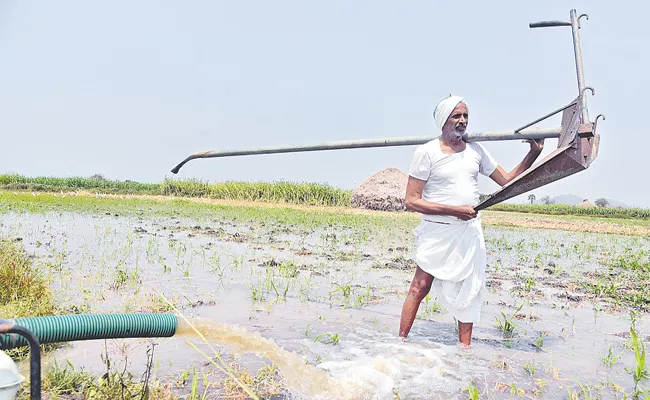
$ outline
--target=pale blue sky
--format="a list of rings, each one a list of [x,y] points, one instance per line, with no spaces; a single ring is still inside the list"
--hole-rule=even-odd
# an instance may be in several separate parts
[[[326,182],[341,188],[353,188],[378,170],[394,166],[406,172],[415,146],[240,157],[191,161],[175,176],[169,170],[194,151],[312,143],[324,141],[436,134],[431,112],[438,101],[450,93],[465,96],[470,105],[469,131],[513,129],[571,101],[577,93],[570,28],[529,29],[528,22],[568,18],[571,7],[590,16],[581,30],[586,83],[596,89],[596,96],[588,98],[591,118],[603,112],[608,118],[600,124],[601,148],[599,157],[588,170],[535,191],[536,196],[571,193],[593,200],[604,196],[637,206],[650,207],[650,191],[646,174],[650,137],[646,122],[650,41],[647,2],[578,1],[508,2],[266,1],[53,1],[4,0],[0,2],[0,135],[0,172],[15,172],[30,176],[88,176],[99,172],[112,179],[157,182],[167,176],[208,180],[289,181]],[[518,142],[485,144],[505,169],[512,169],[525,154],[528,145]],[[496,185],[484,178],[481,183],[482,192],[496,191]],[[544,155],[557,145],[556,140],[548,140]],[[557,118],[539,126],[559,126]]]

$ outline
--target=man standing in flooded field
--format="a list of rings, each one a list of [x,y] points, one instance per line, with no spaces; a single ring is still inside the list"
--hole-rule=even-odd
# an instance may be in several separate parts
[[[417,242],[415,257],[417,268],[402,310],[399,337],[407,338],[421,302],[433,286],[442,306],[453,315],[458,322],[459,342],[470,345],[473,323],[479,323],[482,303],[481,296],[485,283],[486,251],[480,216],[472,206],[479,203],[477,182],[478,174],[488,176],[502,187],[529,168],[543,151],[543,140],[529,140],[530,150],[521,163],[510,172],[505,171],[482,145],[475,143],[466,143],[462,138],[468,123],[468,104],[462,97],[451,96],[439,102],[433,113],[436,124],[442,131],[440,137],[418,147],[411,162],[405,200],[406,209],[422,213],[422,221],[414,230]]]

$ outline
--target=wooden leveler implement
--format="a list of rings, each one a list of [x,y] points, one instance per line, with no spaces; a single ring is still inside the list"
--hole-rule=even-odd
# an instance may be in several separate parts
[[[513,131],[466,133],[462,138],[467,142],[507,140],[541,139],[558,138],[557,148],[553,152],[513,180],[475,206],[477,211],[587,169],[598,153],[599,136],[596,132],[597,124],[600,115],[590,123],[585,93],[588,89],[594,95],[595,89],[585,86],[579,34],[581,17],[589,18],[586,14],[578,15],[576,10],[571,10],[569,20],[530,23],[529,28],[571,26],[578,86],[578,96],[565,106]],[[310,145],[207,151],[198,152],[189,156],[171,171],[176,175],[182,166],[193,159],[296,152],[415,145],[424,144],[436,138],[431,136],[417,136],[319,143]],[[559,113],[562,113],[561,127],[552,128],[530,128],[534,125]]]

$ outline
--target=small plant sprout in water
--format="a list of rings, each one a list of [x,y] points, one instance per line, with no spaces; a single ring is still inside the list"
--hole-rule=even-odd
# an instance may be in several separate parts
[[[497,329],[501,331],[506,338],[511,338],[514,336],[514,332],[516,328],[516,326],[513,321],[514,318],[517,314],[523,308],[524,304],[524,302],[509,318],[502,310],[503,321],[497,316],[495,319],[495,324]]]
[[[522,397],[524,396],[525,392],[526,391],[522,388],[518,388],[514,382],[513,382],[510,387],[510,393],[511,395],[515,395],[521,398]]]
[[[474,384],[470,381],[469,380],[468,385],[462,390],[468,392],[468,400],[479,400],[479,391],[477,387],[473,385]]]
[[[612,368],[615,363],[620,359],[620,355],[615,355],[613,352],[612,346],[610,344],[609,348],[608,353],[607,355],[603,357],[603,362],[607,367]]]
[[[425,315],[431,316],[432,315],[436,313],[440,313],[443,312],[442,308],[441,308],[439,303],[437,297],[432,300],[434,301],[431,301],[431,296],[429,292],[425,297],[424,311]]]
[[[338,333],[330,334],[332,333],[325,333],[318,335],[314,340],[314,342],[328,343],[327,339],[329,339],[329,343],[331,343],[335,345],[339,343],[340,339],[340,337]],[[324,337],[325,341],[322,340]]]
[[[372,297],[371,289],[369,285],[366,289],[366,291],[362,293],[357,296],[357,300],[356,302],[358,307],[360,308],[371,301]]]
[[[527,361],[524,368],[527,373],[532,377],[535,373],[537,369],[537,367],[533,362],[532,364],[528,362]]]
[[[532,290],[535,283],[535,281],[532,277],[528,277],[524,285],[524,289],[526,292],[530,292]]]
[[[337,283],[333,284],[338,287],[330,292],[329,293],[330,299],[334,293],[341,291],[342,293],[344,298],[349,298],[349,297],[351,293],[351,286],[349,285],[341,285]]]
[[[575,380],[578,384],[578,390],[571,388],[567,389],[569,396],[569,400],[575,400],[582,399],[589,400],[598,398],[602,398],[599,396],[596,397],[592,392],[592,388],[587,384],[583,384],[579,382],[581,381]]]
[[[643,380],[647,379],[649,375],[646,365],[646,355],[645,346],[642,340],[638,335],[633,326],[630,331],[632,342],[632,347],[634,351],[636,364],[634,368],[626,368],[627,372],[631,373],[633,379],[635,384],[634,388],[635,396],[636,397],[644,392],[639,390],[639,383]]]
[[[536,347],[541,350],[544,344],[544,339],[547,335],[548,337],[548,332],[544,331],[542,331],[541,333],[540,331],[538,338],[536,339],[535,346]]]

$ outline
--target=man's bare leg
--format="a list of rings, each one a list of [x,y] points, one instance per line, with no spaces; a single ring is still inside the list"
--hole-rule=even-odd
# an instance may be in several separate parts
[[[429,292],[433,281],[433,276],[425,272],[418,267],[417,267],[415,275],[411,283],[409,292],[403,305],[400,324],[399,335],[400,337],[407,338],[417,313],[420,304]]]
[[[459,341],[464,344],[469,346],[471,341],[471,337],[473,325],[473,323],[465,323],[458,321]]]

